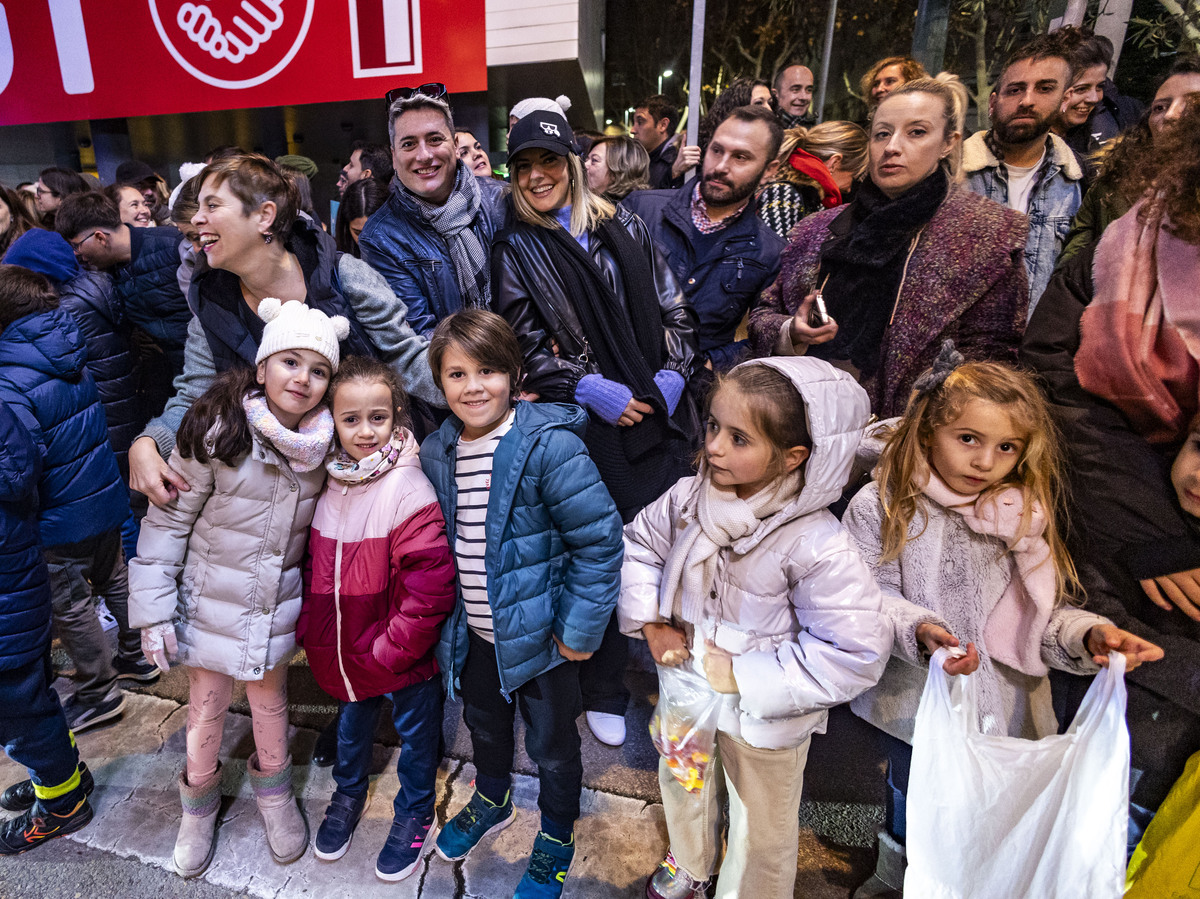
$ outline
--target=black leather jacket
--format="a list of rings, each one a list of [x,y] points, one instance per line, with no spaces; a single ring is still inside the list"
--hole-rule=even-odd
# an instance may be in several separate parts
[[[543,228],[515,220],[511,226],[495,237],[492,253],[492,284],[494,309],[510,323],[519,337],[526,367],[525,387],[547,401],[575,402],[575,385],[584,374],[601,373],[587,352],[588,343],[574,306],[551,261]],[[690,382],[698,365],[697,319],[661,253],[656,249],[643,222],[634,214],[618,206],[617,219],[644,248],[650,260],[665,334],[666,357],[658,367],[673,370]],[[597,241],[592,239],[589,252],[622,304],[628,303],[614,256]]]

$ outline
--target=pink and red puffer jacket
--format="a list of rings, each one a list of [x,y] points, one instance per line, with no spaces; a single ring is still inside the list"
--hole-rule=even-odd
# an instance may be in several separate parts
[[[297,627],[297,641],[303,646],[317,683],[329,694],[343,701],[355,701],[396,691],[434,676],[439,672],[433,653],[442,625],[455,603],[455,569],[438,500],[415,455],[402,456],[394,469],[365,484],[349,485],[330,478],[319,500],[311,529],[304,574],[304,599]]]

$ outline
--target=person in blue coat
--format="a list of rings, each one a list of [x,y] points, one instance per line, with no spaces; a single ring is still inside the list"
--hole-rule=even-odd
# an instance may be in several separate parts
[[[42,473],[38,482],[37,501],[40,534],[50,572],[53,608],[57,631],[76,665],[80,686],[65,708],[69,725],[77,732],[121,716],[124,702],[106,640],[94,610],[92,590],[106,596],[118,621],[126,612],[127,592],[110,583],[123,566],[120,526],[128,515],[129,498],[109,442],[105,417],[92,376],[87,372],[85,342],[73,318],[58,307],[58,296],[45,277],[21,266],[0,265],[0,400],[6,402],[31,435],[42,455]]]
[[[34,499],[41,471],[41,454],[33,439],[10,408],[0,400],[0,703],[5,711],[0,717],[0,742],[9,758],[27,767],[33,780],[12,786],[0,796],[0,807],[25,813],[0,824],[0,856],[20,853],[52,838],[80,829],[91,820],[93,812],[86,798],[92,778],[80,761],[58,698],[50,683],[51,602],[48,572],[41,553]]]
[[[475,795],[437,836],[437,853],[446,860],[463,859],[485,835],[509,825],[515,815],[511,792],[515,712],[518,708],[526,725],[526,749],[538,767],[541,822],[528,867],[513,898],[559,897],[575,848],[573,829],[580,812],[582,765],[576,720],[583,710],[577,666],[599,647],[617,598],[623,551],[621,518],[581,440],[588,417],[578,406],[516,401],[523,356],[515,334],[504,319],[484,309],[469,309],[445,318],[435,331],[429,349],[430,366],[453,415],[421,447],[422,466],[437,493],[452,542],[459,579],[457,604],[441,634],[436,656],[451,693],[461,692],[477,770]]]

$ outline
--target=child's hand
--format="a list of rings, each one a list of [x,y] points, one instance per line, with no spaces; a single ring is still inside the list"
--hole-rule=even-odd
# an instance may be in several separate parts
[[[718,693],[731,694],[740,692],[734,676],[731,654],[720,648],[710,641],[705,641],[706,651],[703,661],[705,675],[713,689]]]
[[[645,625],[642,631],[655,662],[666,667],[675,667],[691,657],[687,648],[685,634],[681,629],[665,623],[651,623]]]
[[[584,661],[592,656],[593,652],[582,652],[573,650],[566,646],[557,636],[553,636],[554,641],[561,655],[569,661]]]
[[[946,630],[936,625],[927,622],[919,625],[916,630],[916,639],[923,644],[931,655],[942,647],[954,648],[960,646],[960,641]],[[980,662],[977,650],[973,643],[969,643],[966,648],[966,654],[958,658],[950,657],[943,663],[943,671],[952,676],[972,674],[978,669]]]
[[[1144,662],[1156,661],[1163,658],[1164,652],[1160,647],[1129,632],[1110,624],[1093,626],[1088,632],[1085,642],[1088,651],[1097,665],[1105,668],[1108,664],[1108,655],[1110,650],[1122,653],[1126,658],[1126,671],[1132,670]]]
[[[156,666],[163,672],[167,672],[169,668],[168,657],[177,657],[178,649],[174,626],[173,622],[166,622],[141,629],[141,645],[144,656],[148,663]]]

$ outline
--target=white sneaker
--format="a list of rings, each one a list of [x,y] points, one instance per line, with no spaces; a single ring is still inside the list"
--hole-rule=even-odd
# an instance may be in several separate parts
[[[624,716],[592,711],[586,711],[586,718],[589,728],[598,741],[611,746],[622,746],[626,739],[626,726]]]

